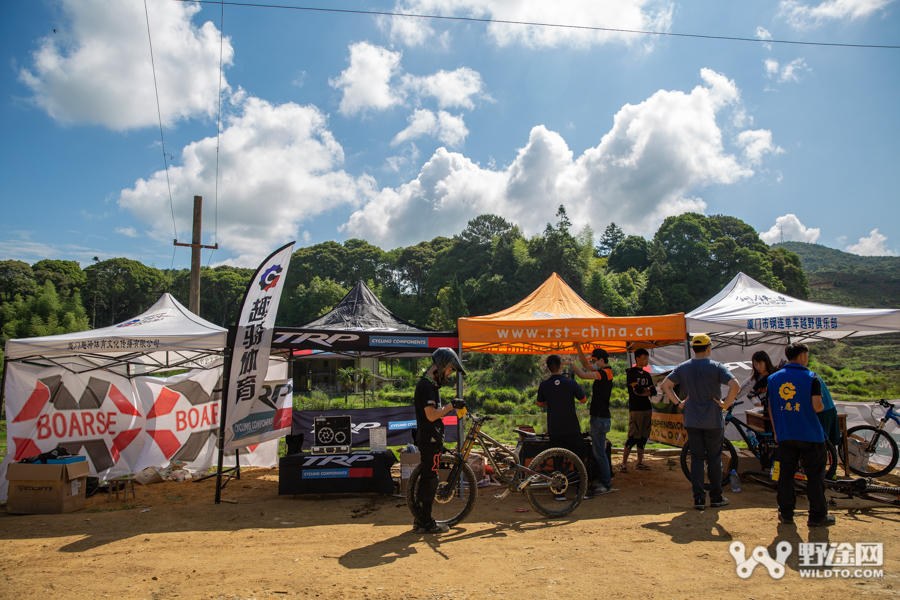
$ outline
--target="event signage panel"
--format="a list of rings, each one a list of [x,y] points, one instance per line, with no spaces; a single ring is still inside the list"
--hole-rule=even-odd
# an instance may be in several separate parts
[[[314,435],[314,422],[316,417],[327,417],[351,415],[352,447],[370,447],[369,429],[386,427],[387,446],[405,445],[412,442],[411,431],[416,429],[415,409],[411,406],[347,410],[303,411],[294,410],[291,433],[295,435],[300,434],[304,436],[303,449],[308,450],[315,444]],[[457,442],[457,418],[455,414],[443,418],[445,429],[445,442]],[[317,457],[322,460],[334,457]]]
[[[356,352],[369,350],[382,351],[393,349],[418,349],[425,350],[446,347],[456,348],[458,344],[458,338],[455,332],[424,332],[420,334],[395,334],[380,332],[317,330],[277,327],[272,337],[272,347],[295,350],[319,350],[329,352]]]
[[[290,406],[290,395],[285,385],[265,390],[264,382],[268,366],[275,319],[293,247],[291,242],[273,253],[260,266],[252,278],[243,301],[234,337],[231,341],[231,357],[226,396],[228,403],[225,412],[224,450],[235,449],[283,435],[289,423],[285,405]],[[273,408],[276,414],[272,415],[273,429],[261,434],[255,433],[247,434],[248,429],[256,429],[249,423],[265,420],[257,413],[269,413]]]

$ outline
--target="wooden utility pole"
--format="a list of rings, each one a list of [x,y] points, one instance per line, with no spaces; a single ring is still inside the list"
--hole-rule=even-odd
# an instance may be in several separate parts
[[[217,243],[213,246],[205,246],[201,244],[202,222],[202,196],[194,196],[193,217],[193,225],[192,240],[191,244],[185,244],[174,241],[175,246],[189,247],[192,249],[191,262],[190,288],[189,303],[189,310],[199,316],[200,314],[200,281],[201,259],[201,249],[205,248],[210,249],[218,249]]]

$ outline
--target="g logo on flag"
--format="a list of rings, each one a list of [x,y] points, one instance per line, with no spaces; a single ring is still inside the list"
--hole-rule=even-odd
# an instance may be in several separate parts
[[[781,398],[785,400],[789,400],[793,399],[796,394],[796,390],[793,384],[788,381],[780,386],[779,390],[779,394]]]
[[[283,268],[279,265],[273,265],[262,274],[259,284],[261,290],[268,291],[276,285],[280,278],[280,274]]]

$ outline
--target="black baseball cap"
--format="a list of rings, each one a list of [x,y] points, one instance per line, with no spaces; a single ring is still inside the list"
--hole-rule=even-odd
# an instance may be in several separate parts
[[[591,354],[592,358],[601,359],[608,361],[609,355],[607,351],[601,348],[595,348]]]

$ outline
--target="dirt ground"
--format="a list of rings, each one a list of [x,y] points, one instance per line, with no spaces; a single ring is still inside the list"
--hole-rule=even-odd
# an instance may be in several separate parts
[[[673,460],[663,457],[647,460],[653,469],[617,475],[613,483],[618,492],[588,500],[565,520],[548,520],[516,508],[530,508],[521,493],[496,500],[497,487],[483,489],[468,520],[441,537],[411,533],[411,517],[401,497],[277,496],[278,469],[249,469],[226,486],[222,497],[238,503],[214,505],[214,481],[155,484],[138,488],[137,500],[107,502],[105,493],[87,499],[87,509],[67,515],[12,516],[0,511],[0,598],[194,598],[227,599],[309,597],[349,599],[366,598],[786,598],[801,593],[807,598],[900,597],[900,509],[858,500],[837,499],[835,527],[808,530],[804,513],[797,514],[797,526],[776,525],[775,492],[745,481],[742,492],[728,493],[730,507],[694,511],[688,483]],[[883,542],[884,550],[883,578],[801,580],[798,570],[798,542]],[[741,540],[748,556],[756,546],[765,546],[773,558],[777,544],[786,539],[793,547],[783,579],[773,580],[761,564],[747,580],[739,578],[728,545]],[[802,496],[797,509],[807,509]]]

